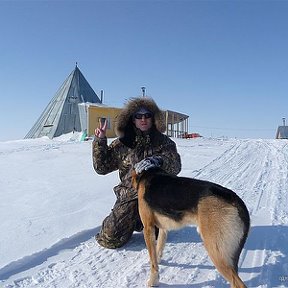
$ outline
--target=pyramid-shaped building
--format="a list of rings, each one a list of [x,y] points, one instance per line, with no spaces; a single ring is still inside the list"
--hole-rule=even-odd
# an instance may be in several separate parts
[[[81,72],[76,63],[76,67],[66,79],[34,125],[24,138],[37,138],[45,136],[49,137],[50,139],[70,132],[79,131],[84,131],[84,129],[81,125],[80,113],[79,111],[81,103],[101,103],[101,101],[89,84]]]

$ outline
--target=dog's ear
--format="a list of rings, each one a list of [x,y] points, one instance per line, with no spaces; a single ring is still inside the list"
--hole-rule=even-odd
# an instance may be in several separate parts
[[[138,177],[139,177],[136,172],[134,168],[131,173],[132,179],[132,187],[136,190],[137,190],[138,182]]]

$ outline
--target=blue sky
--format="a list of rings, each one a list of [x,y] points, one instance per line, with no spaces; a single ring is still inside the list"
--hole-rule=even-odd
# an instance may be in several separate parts
[[[121,108],[127,98],[141,95],[141,87],[145,85],[147,94],[155,99],[161,108],[173,110],[190,115],[189,131],[212,137],[224,136],[242,138],[275,138],[277,127],[282,124],[282,117],[288,117],[288,1],[180,1],[22,1],[0,1],[0,52],[1,105],[0,116],[1,126],[0,141],[19,139],[23,138],[33,125],[62,83],[74,68],[76,63],[97,94],[102,88],[105,92],[104,103]]]

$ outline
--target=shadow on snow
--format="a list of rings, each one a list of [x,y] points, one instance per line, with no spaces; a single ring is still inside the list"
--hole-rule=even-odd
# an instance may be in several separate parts
[[[77,247],[82,243],[87,241],[98,233],[101,227],[96,228],[80,232],[68,238],[63,239],[58,242],[49,248],[43,250],[35,253],[31,255],[23,257],[23,258],[12,262],[0,269],[0,280],[5,280],[12,276],[12,275],[17,274],[39,265],[45,262],[49,258],[58,255],[61,251],[69,249],[72,250]]]
[[[248,287],[256,287],[260,285],[267,285],[270,287],[274,287],[282,285],[288,285],[288,226],[253,226],[251,229],[243,251],[242,256],[251,251],[257,253],[256,251],[266,251],[266,257],[264,260],[265,266],[247,267],[239,267],[239,273],[245,273],[252,274],[245,283]],[[0,280],[6,280],[11,276],[34,267],[43,263],[49,258],[55,256],[64,250],[68,249],[72,250],[77,247],[82,243],[87,241],[92,238],[99,232],[100,227],[88,230],[79,233],[66,239],[63,239],[49,248],[8,264],[0,270]],[[200,243],[202,241],[197,232],[195,227],[187,227],[181,230],[169,232],[168,243]],[[211,285],[213,287],[229,287],[220,275],[215,281],[208,281],[198,284],[169,284],[161,283],[162,287],[174,286],[175,288],[180,287],[193,287],[198,288]],[[142,233],[134,233],[130,242],[121,249],[136,251],[146,249]],[[200,268],[201,269],[216,269],[211,265],[196,265],[184,263],[175,263],[163,260],[162,266],[180,267],[186,269]]]
[[[239,264],[241,264],[241,259],[244,260],[246,253],[250,252],[257,257],[257,251],[263,251],[263,258],[264,266],[246,267],[239,267],[239,274],[243,273],[251,274],[251,276],[245,276],[250,280],[244,281],[247,287],[257,287],[261,285],[268,285],[268,287],[275,287],[283,285],[288,288],[288,226],[282,226],[257,226],[251,227],[249,235],[240,258]],[[181,230],[180,231],[170,231],[167,243],[198,243],[202,241],[197,232],[195,227],[187,227]],[[219,275],[215,281],[208,281],[198,284],[171,284],[161,283],[161,287],[192,287],[199,288],[204,286],[221,287],[230,287],[223,278]],[[193,269],[197,268],[204,269],[215,269],[214,265],[195,265],[188,263],[173,263],[173,262],[163,260],[160,265],[172,267],[179,267],[185,269]],[[138,235],[136,235],[137,240],[141,241],[141,250],[145,245],[144,240]],[[134,244],[131,250],[137,250]],[[260,263],[259,259],[255,259],[255,263]],[[248,260],[249,264],[252,262]],[[138,249],[140,248],[138,244]]]

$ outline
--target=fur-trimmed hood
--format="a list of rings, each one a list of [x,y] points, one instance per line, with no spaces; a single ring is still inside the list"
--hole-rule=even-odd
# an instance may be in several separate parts
[[[150,111],[153,115],[153,122],[157,130],[162,133],[165,132],[166,128],[164,114],[159,108],[153,99],[149,97],[136,97],[130,99],[126,102],[122,112],[118,115],[116,123],[116,134],[120,137],[124,137],[127,130],[127,127],[131,127],[131,124],[133,124],[132,119],[133,115],[141,108],[143,107]]]

